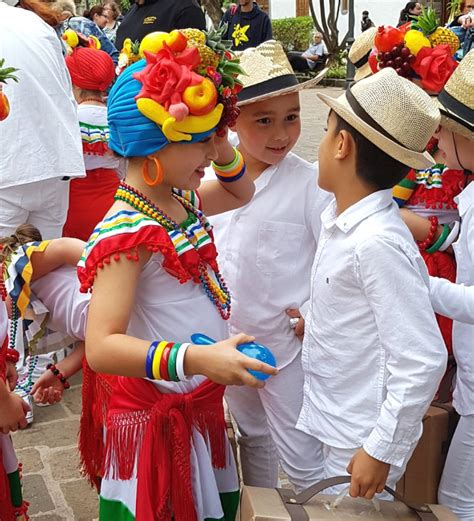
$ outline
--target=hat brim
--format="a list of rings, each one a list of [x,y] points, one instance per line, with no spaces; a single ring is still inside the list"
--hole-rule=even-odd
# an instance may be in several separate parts
[[[322,93],[317,93],[320,99],[343,119],[358,131],[372,143],[383,151],[388,155],[401,163],[417,170],[425,169],[434,165],[435,161],[431,155],[427,152],[419,152],[411,150],[400,145],[385,136],[376,130],[354,113],[348,102],[344,98],[334,99]]]
[[[318,73],[315,77],[305,82],[281,89],[273,91],[238,102],[237,106],[241,107],[249,104],[266,100],[273,98],[273,97],[285,95],[300,91],[306,89],[311,88],[318,84],[327,74],[330,68],[325,68]]]
[[[357,69],[356,70],[354,77],[354,81],[356,81],[356,82],[373,74],[372,70],[369,63],[367,63]]]
[[[469,129],[467,121],[465,125],[461,123],[455,119],[456,115],[450,113],[443,104],[438,101],[438,107],[441,113],[441,120],[440,124],[444,127],[450,131],[463,136],[471,140],[474,140],[474,129]]]

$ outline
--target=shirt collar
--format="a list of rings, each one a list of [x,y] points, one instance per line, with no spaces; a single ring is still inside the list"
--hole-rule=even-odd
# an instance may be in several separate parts
[[[391,205],[393,201],[392,194],[392,188],[375,192],[365,197],[345,210],[339,217],[336,212],[337,207],[334,199],[321,215],[323,226],[327,229],[336,226],[343,232],[348,233],[354,227],[366,218]]]
[[[474,181],[472,181],[459,195],[454,198],[454,200],[457,204],[459,213],[461,216],[465,214],[468,208],[472,205],[474,205]]]

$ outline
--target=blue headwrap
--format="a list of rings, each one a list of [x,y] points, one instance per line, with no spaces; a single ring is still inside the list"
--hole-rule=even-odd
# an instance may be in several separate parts
[[[142,87],[141,83],[132,77],[134,73],[139,72],[145,68],[147,62],[143,59],[123,70],[111,90],[107,101],[108,113],[108,120],[110,135],[109,148],[123,157],[145,157],[167,146],[170,142],[164,135],[160,127],[154,122],[146,117],[138,110],[135,98],[139,93]],[[181,143],[193,143],[201,141],[213,133],[217,129],[213,128],[207,132],[192,134],[192,141],[182,141]]]

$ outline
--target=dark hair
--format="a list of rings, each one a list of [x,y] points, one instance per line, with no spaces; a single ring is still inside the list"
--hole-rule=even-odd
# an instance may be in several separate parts
[[[364,16],[368,16],[369,15],[369,11],[365,10],[362,12],[363,17]]]
[[[45,22],[52,27],[56,27],[62,20],[61,15],[62,14],[49,4],[41,0],[20,0],[18,5],[22,8],[34,12],[38,16]]]
[[[10,255],[16,251],[18,247],[29,242],[38,241],[42,241],[42,236],[38,229],[34,226],[26,223],[26,224],[19,225],[13,234],[0,240],[0,262],[3,263]]]
[[[412,14],[409,12],[414,9],[419,2],[413,1],[409,1],[405,6],[400,12],[399,21],[397,25],[399,26],[404,24],[405,23],[410,21],[413,20]]]
[[[332,111],[336,118],[336,132],[343,130],[347,131],[352,137],[356,146],[356,173],[358,177],[378,190],[392,188],[402,180],[410,172],[410,167],[401,163],[387,154],[371,142],[336,113]]]
[[[120,16],[121,12],[118,6],[115,2],[111,1],[108,1],[103,4],[103,6],[104,8],[108,6],[109,6],[113,14],[115,20]]]
[[[103,10],[104,10],[103,6],[99,5],[95,5],[89,10],[84,11],[83,16],[91,20],[95,19],[94,18],[94,14],[99,16],[103,15]]]

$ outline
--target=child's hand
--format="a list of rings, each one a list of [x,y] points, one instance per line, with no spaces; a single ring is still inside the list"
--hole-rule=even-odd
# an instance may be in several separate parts
[[[52,371],[48,370],[47,369],[34,385],[30,393],[36,403],[45,404],[54,404],[61,401],[64,390],[64,387],[60,380],[54,375]]]
[[[294,327],[290,325],[294,330],[295,335],[299,338],[302,343],[304,336],[304,332],[305,322],[299,310],[297,309],[288,309],[286,312],[288,316],[291,319],[298,319],[298,320]]]
[[[353,456],[347,468],[347,472],[352,476],[349,494],[353,497],[363,497],[367,499],[372,499],[376,493],[381,493],[386,483],[390,468],[390,464],[385,463],[374,458],[368,454],[361,448]]]
[[[3,398],[2,402],[0,404],[0,432],[7,434],[10,432],[15,432],[18,428],[22,429],[27,427],[26,414],[30,409],[24,400],[19,396],[12,392],[8,392]],[[4,385],[1,381],[0,385]]]
[[[18,375],[17,370],[15,364],[11,362],[7,362],[6,367],[6,381],[11,392],[15,389],[18,379]]]
[[[278,371],[276,368],[252,358],[245,356],[235,348],[239,345],[246,342],[251,342],[255,339],[242,333],[226,340],[207,346],[203,346],[191,345],[186,352],[185,361],[185,373],[190,375],[201,374],[206,376],[214,382],[224,385],[246,385],[259,388],[264,387],[264,382],[251,375],[246,369],[250,369],[272,375],[276,375]]]

